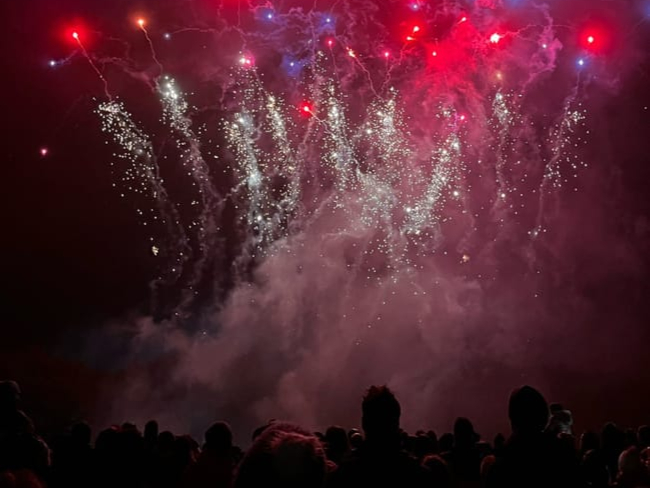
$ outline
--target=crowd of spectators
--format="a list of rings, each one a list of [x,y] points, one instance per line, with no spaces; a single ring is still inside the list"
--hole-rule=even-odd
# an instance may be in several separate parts
[[[635,430],[622,430],[612,423],[606,424],[600,433],[586,432],[577,438],[572,431],[572,414],[557,403],[549,405],[537,389],[527,386],[513,390],[507,408],[512,432],[508,437],[499,434],[490,442],[480,438],[467,418],[456,418],[452,432],[438,436],[432,431],[419,431],[410,436],[400,428],[401,407],[395,395],[385,386],[370,386],[362,400],[361,430],[331,426],[324,433],[312,432],[291,423],[272,421],[254,431],[251,445],[245,452],[234,445],[230,426],[224,422],[215,422],[206,431],[201,445],[188,435],[176,435],[168,431],[159,432],[157,421],[149,421],[141,432],[135,424],[127,423],[102,430],[93,441],[91,427],[84,422],[73,425],[67,434],[46,443],[36,432],[33,422],[20,408],[20,388],[14,381],[2,381],[0,385],[0,488],[114,488],[254,488],[258,487],[281,488],[396,487],[485,488],[603,488],[607,487],[632,488],[650,487],[650,426],[643,426]]]

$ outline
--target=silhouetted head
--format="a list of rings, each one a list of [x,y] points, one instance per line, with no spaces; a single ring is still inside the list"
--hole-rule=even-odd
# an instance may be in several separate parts
[[[648,447],[650,447],[650,426],[646,425],[638,427],[637,436],[638,444],[641,449]]]
[[[86,446],[90,444],[92,434],[90,426],[85,422],[78,422],[73,425],[71,429],[71,438],[73,443],[78,446]]]
[[[629,428],[624,431],[623,443],[624,441],[624,448],[626,448],[636,446],[637,442],[637,434],[635,430],[630,428]]]
[[[173,433],[169,431],[164,431],[159,434],[157,443],[158,449],[162,452],[167,453],[171,453],[173,450],[175,441],[175,437]]]
[[[367,440],[373,442],[377,440],[382,441],[396,441],[399,437],[401,408],[399,402],[391,391],[387,386],[371,386],[368,390],[362,402],[362,426]]]
[[[172,450],[175,462],[180,466],[187,466],[194,461],[194,455],[198,448],[198,444],[188,435],[180,435],[175,437],[173,448]]]
[[[430,437],[425,433],[421,433],[415,436],[414,449],[413,453],[418,459],[422,459],[427,455],[435,453],[435,447]]]
[[[451,473],[448,465],[443,458],[437,455],[428,455],[423,459],[422,464],[429,472],[432,481],[431,486],[443,488],[451,486]]]
[[[348,451],[349,447],[347,434],[344,428],[337,426],[329,426],[325,434],[326,449],[328,458],[335,462],[339,462],[344,454]]]
[[[17,408],[21,393],[20,388],[17,382],[10,380],[6,380],[4,381],[0,381],[0,410],[9,410]]]
[[[225,422],[215,422],[205,433],[205,444],[207,448],[222,451],[226,451],[232,448],[232,432],[230,426]]]
[[[452,449],[454,442],[454,438],[453,434],[449,433],[444,433],[439,439],[439,451],[442,453],[449,451]]]
[[[597,433],[590,431],[586,431],[581,435],[580,440],[580,450],[582,453],[586,453],[591,450],[595,450],[599,448],[599,438]]]
[[[264,431],[255,441],[238,467],[234,484],[234,488],[252,488],[271,487],[294,488],[321,488],[325,479],[326,469],[326,462],[322,444],[315,436],[299,427],[290,424],[276,423]]]
[[[618,458],[618,463],[617,486],[632,487],[647,487],[650,482],[650,476],[646,468],[641,459],[639,450],[635,445],[623,451]]]
[[[602,448],[607,451],[615,452],[623,450],[623,444],[624,434],[615,423],[609,422],[604,425],[601,435]]]
[[[524,386],[513,391],[510,397],[509,404],[509,418],[513,432],[519,434],[528,434],[541,432],[547,424],[549,415],[548,405],[541,393],[535,389],[529,386]]]
[[[473,425],[469,419],[462,417],[456,419],[454,426],[454,442],[456,447],[464,448],[471,447],[478,441],[478,437],[474,430]]]
[[[150,420],[145,424],[144,433],[144,437],[147,442],[154,445],[157,440],[159,432],[159,426],[157,420]]]
[[[115,427],[111,427],[100,432],[95,442],[95,446],[97,451],[101,453],[114,453],[117,449],[119,441],[119,430]]]

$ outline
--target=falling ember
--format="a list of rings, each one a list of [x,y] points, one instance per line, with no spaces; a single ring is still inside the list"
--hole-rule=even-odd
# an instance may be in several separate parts
[[[490,39],[489,39],[491,43],[495,44],[499,43],[503,36],[497,33],[493,33],[490,37]]]

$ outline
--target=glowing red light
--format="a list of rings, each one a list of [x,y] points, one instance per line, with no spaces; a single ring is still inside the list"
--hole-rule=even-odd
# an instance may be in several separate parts
[[[437,51],[433,51],[432,54],[433,57],[437,57],[438,56],[438,52]]]
[[[332,47],[334,43],[335,42],[331,39],[328,39],[327,42],[328,47]]]
[[[145,20],[141,18],[137,21],[138,24],[141,28],[144,27],[145,23]]]
[[[461,115],[460,118],[461,121],[465,121],[466,117],[465,115]]]
[[[459,23],[463,23],[467,21],[468,20],[466,16],[464,16],[460,19]]]
[[[491,43],[496,44],[501,40],[503,36],[502,36],[497,33],[493,33],[490,37],[489,39]]]
[[[49,152],[48,148],[44,147],[40,149],[40,153],[41,157],[46,157],[49,153]]]
[[[384,57],[387,58],[391,57],[390,56],[390,52],[389,51],[385,51],[384,53]]]
[[[72,34],[72,36],[75,40],[79,40],[79,36],[78,32],[74,31]]]
[[[420,31],[420,27],[416,25],[416,26],[413,27],[413,31],[411,32],[416,33]]]
[[[588,27],[581,32],[578,42],[582,48],[594,53],[606,53],[611,50],[613,39],[611,33],[607,25],[596,22],[592,22]]]

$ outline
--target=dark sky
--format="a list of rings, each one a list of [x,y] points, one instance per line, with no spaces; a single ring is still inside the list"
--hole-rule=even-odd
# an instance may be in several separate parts
[[[175,13],[188,8],[194,16],[208,8],[202,0],[194,2],[147,2],[76,0],[27,0],[3,3],[0,51],[0,85],[3,98],[2,257],[2,330],[0,376],[11,376],[22,382],[29,407],[49,429],[77,416],[105,419],[109,411],[125,412],[126,408],[106,406],[108,396],[114,398],[130,373],[117,370],[112,362],[89,357],[98,351],[92,332],[121,321],[149,316],[150,282],[160,269],[130,201],[118,199],[110,164],[112,150],[94,112],[102,90],[95,75],[79,54],[64,66],[49,69],[49,59],[64,59],[76,50],[66,33],[79,24],[88,32],[89,52],[104,46],[106,36],[124,37],[134,44],[133,59],[146,58],[146,47],[136,42],[129,24],[134,15],[155,10],[156,21],[176,29],[197,19],[178,20]],[[584,102],[590,110],[588,144],[582,155],[593,164],[580,175],[582,188],[580,194],[562,193],[556,223],[537,258],[549,271],[542,285],[548,297],[538,318],[521,319],[540,328],[530,335],[536,343],[534,364],[512,359],[485,373],[502,408],[503,397],[518,379],[543,382],[545,389],[570,400],[589,426],[613,416],[622,423],[650,422],[648,302],[650,295],[650,201],[647,188],[650,177],[650,93],[649,31],[641,2],[590,2],[586,0],[566,6],[561,15],[585,22],[594,19],[612,27],[609,72],[585,88]],[[504,285],[481,292],[521,318],[527,302],[518,300],[517,279],[505,277]],[[475,365],[466,351],[493,346],[464,339],[465,359],[455,371],[475,367],[485,371],[495,358],[480,350]],[[111,88],[133,99],[147,92],[127,77],[111,76]],[[224,76],[207,69],[193,78],[197,90],[205,80]],[[106,343],[107,354],[124,355],[129,343]],[[173,368],[177,360],[158,359],[139,368]],[[188,85],[192,74],[183,73],[184,61],[176,59],[173,66]],[[454,417],[445,407],[437,407],[442,419]],[[499,315],[494,305],[481,308],[487,314]],[[498,262],[510,248],[490,254]],[[618,8],[628,12],[615,18],[607,13]],[[440,383],[446,395],[454,394],[447,381]],[[491,395],[475,384],[470,386],[487,399]],[[252,403],[256,395],[244,392],[240,397]],[[318,423],[321,412],[303,417]],[[231,315],[223,315],[214,321],[221,326]],[[412,385],[418,381],[396,379],[397,384]],[[344,420],[350,419],[334,408],[328,410]],[[503,418],[484,428],[503,427]],[[224,412],[234,411],[234,399],[224,407]],[[233,16],[232,6],[226,5],[223,16]],[[352,393],[357,383],[353,382],[341,390]],[[286,386],[283,379],[270,397]],[[454,399],[454,407],[472,402]],[[397,359],[395,370],[408,370]],[[141,113],[146,114],[148,101],[142,101]],[[441,262],[435,268],[451,275]],[[356,2],[359,10],[373,3]],[[515,276],[523,266],[509,268]],[[39,153],[44,146],[49,151],[45,158]],[[599,5],[590,14],[588,4]],[[468,331],[481,329],[467,324]]]

